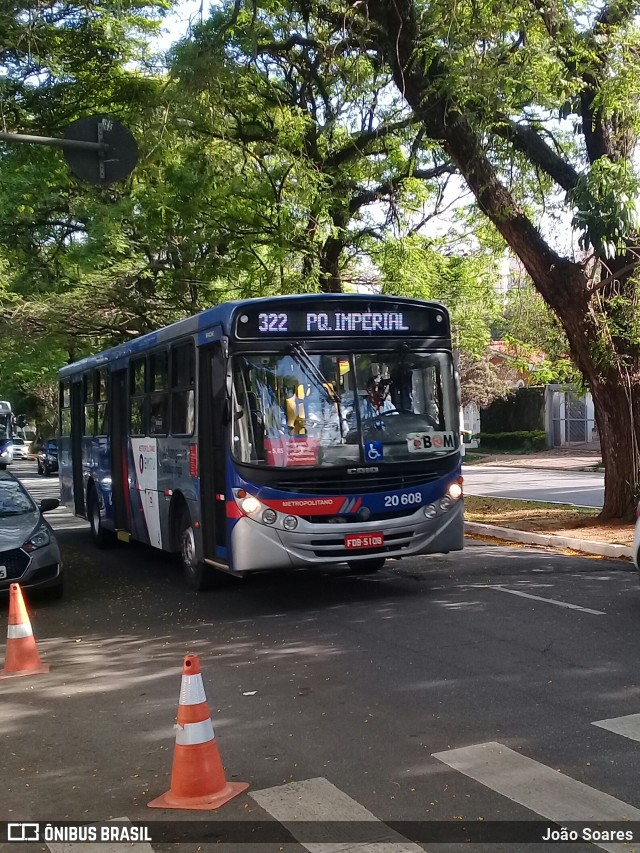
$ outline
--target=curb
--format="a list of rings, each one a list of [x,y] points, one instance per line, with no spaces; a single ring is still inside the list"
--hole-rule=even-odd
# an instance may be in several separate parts
[[[577,539],[569,537],[537,533],[472,522],[465,522],[465,532],[494,537],[500,539],[528,544],[533,544],[556,548],[566,548],[583,553],[611,558],[632,557],[632,547]]]
[[[605,473],[605,468],[601,466],[573,467],[566,467],[540,464],[538,465],[525,464],[517,462],[501,462],[497,461],[478,463],[479,462],[465,463],[463,459],[462,465],[466,468],[481,468],[489,466],[535,470],[558,471],[564,473],[570,473],[583,472],[592,473],[596,472],[601,473]]]

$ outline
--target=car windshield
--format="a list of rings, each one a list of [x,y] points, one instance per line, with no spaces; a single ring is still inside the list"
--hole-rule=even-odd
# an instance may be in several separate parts
[[[13,440],[13,444],[17,446],[23,446],[26,444],[25,443],[24,439],[16,437],[15,437],[11,440]]]
[[[0,518],[23,515],[35,512],[37,508],[31,499],[18,482],[9,478],[2,478],[0,481]]]
[[[57,443],[55,442],[49,442],[45,445],[45,449],[49,452],[57,452]]]
[[[308,354],[301,346],[293,346],[288,354],[239,355],[234,358],[233,436],[233,456],[241,462],[266,466],[334,466],[347,464],[410,461],[455,451],[458,447],[456,395],[452,360],[449,354],[412,351],[406,346],[393,351],[356,354]]]

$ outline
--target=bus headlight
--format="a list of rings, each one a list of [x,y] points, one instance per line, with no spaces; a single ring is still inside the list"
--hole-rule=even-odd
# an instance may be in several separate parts
[[[429,519],[433,519],[437,513],[437,509],[434,504],[430,504],[425,506],[423,510],[424,516]]]
[[[267,508],[262,514],[262,521],[266,524],[272,525],[277,519],[277,513],[273,509]]]
[[[255,513],[260,509],[261,505],[259,501],[253,496],[249,496],[240,500],[240,508],[244,513],[249,515]]]
[[[293,530],[297,528],[298,522],[297,517],[289,515],[285,517],[283,521],[283,525],[286,530]]]
[[[457,482],[452,482],[448,488],[448,493],[451,498],[455,500],[459,499],[462,495],[462,489],[461,485]]]
[[[453,503],[453,499],[449,495],[445,495],[439,502],[438,506],[442,511],[446,511],[451,507]]]

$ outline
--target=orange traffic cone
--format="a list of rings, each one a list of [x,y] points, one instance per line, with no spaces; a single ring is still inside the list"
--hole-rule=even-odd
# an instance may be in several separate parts
[[[206,810],[217,809],[249,787],[249,783],[227,782],[216,742],[197,655],[187,655],[184,660],[176,729],[176,737],[170,790],[147,805],[152,808]]]
[[[34,636],[21,589],[19,584],[13,582],[10,586],[10,596],[7,639],[6,659],[4,669],[0,671],[0,678],[15,677],[40,674],[49,672],[49,666],[41,663]]]

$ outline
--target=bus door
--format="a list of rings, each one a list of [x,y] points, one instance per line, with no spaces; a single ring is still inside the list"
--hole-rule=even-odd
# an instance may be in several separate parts
[[[112,373],[110,379],[110,420],[109,424],[110,446],[110,463],[112,486],[113,524],[116,530],[129,530],[129,523],[127,515],[125,489],[129,487],[124,472],[124,455],[126,451],[125,438],[127,419],[127,368]]]
[[[226,365],[220,341],[200,349],[199,374],[199,393],[198,448],[200,483],[201,515],[205,558],[224,564],[228,563],[226,533],[226,439],[227,427],[224,421],[226,395],[225,380]]]
[[[84,429],[83,388],[82,381],[71,382],[71,408],[70,412],[71,424],[71,457],[73,476],[74,512],[79,516],[85,516],[84,486],[82,444]]]

